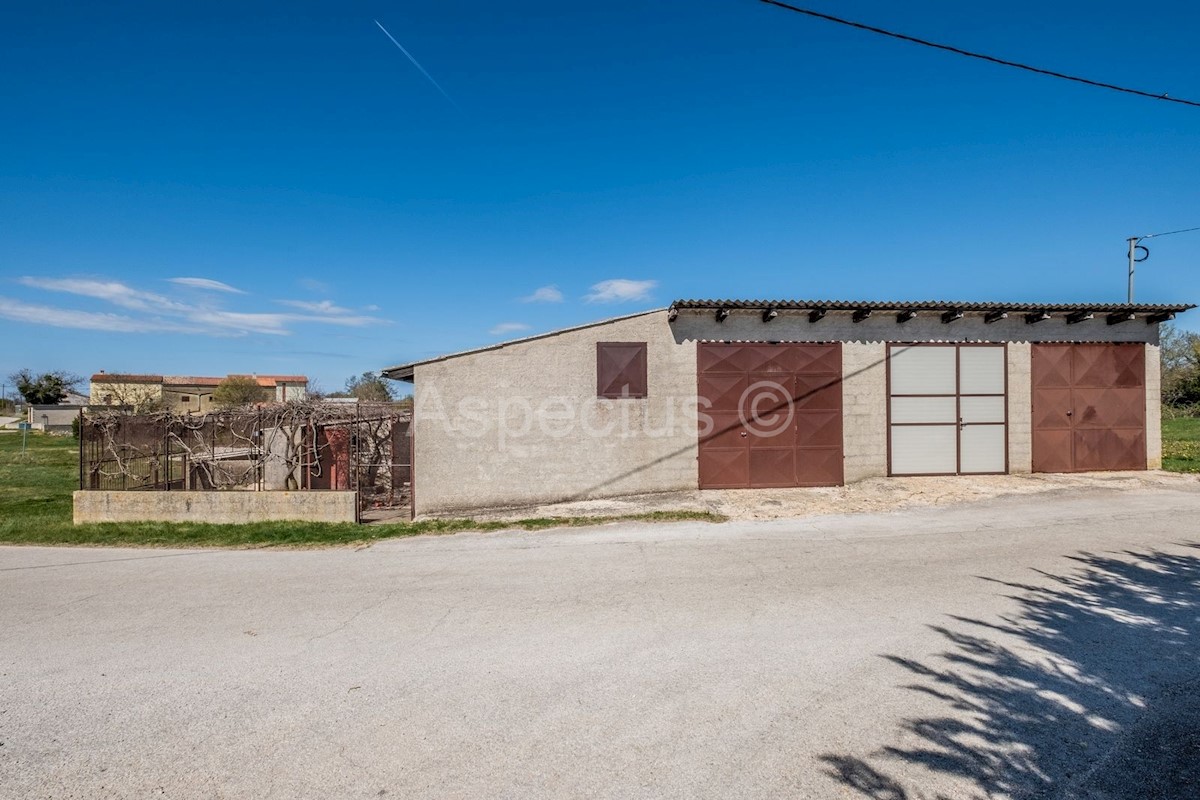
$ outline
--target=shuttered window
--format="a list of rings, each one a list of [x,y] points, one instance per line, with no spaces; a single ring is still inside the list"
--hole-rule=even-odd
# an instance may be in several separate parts
[[[597,342],[597,396],[601,398],[647,398],[647,344],[643,342]]]

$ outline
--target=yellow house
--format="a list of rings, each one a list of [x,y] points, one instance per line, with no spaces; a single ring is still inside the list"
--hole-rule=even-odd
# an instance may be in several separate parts
[[[102,371],[90,377],[89,404],[93,406],[121,406],[139,408],[151,403],[160,403],[163,398],[163,375],[149,375],[106,373]]]

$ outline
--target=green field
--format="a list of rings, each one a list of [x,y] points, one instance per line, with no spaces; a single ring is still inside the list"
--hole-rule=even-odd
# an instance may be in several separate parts
[[[1175,472],[1200,473],[1200,418],[1192,417],[1164,420],[1162,424],[1163,436],[1163,469]]]
[[[270,546],[323,546],[352,544],[421,534],[520,528],[530,530],[556,527],[593,525],[618,520],[664,521],[683,520],[721,521],[721,516],[699,512],[659,512],[618,517],[542,518],[500,523],[459,519],[368,525],[285,522],[267,522],[238,525],[147,523],[118,523],[74,526],[71,521],[71,494],[78,482],[77,442],[72,438],[30,433],[27,453],[21,454],[21,434],[0,433],[0,543],[98,545],[253,547]],[[1163,421],[1163,469],[1175,472],[1200,473],[1200,418],[1183,418]]]
[[[719,516],[701,512],[663,512],[615,517],[543,518],[504,522],[479,522],[467,519],[434,520],[411,523],[362,525],[294,522],[267,522],[236,525],[152,523],[72,524],[72,493],[78,486],[78,443],[72,438],[29,433],[27,453],[21,454],[21,434],[0,433],[0,543],[78,545],[208,547],[325,546],[363,543],[377,540],[425,534],[512,529],[536,530],[557,527],[577,527],[621,520],[637,521],[722,520]]]

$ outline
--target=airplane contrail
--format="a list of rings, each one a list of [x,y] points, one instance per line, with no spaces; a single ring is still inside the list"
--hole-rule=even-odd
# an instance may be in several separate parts
[[[457,109],[461,112],[461,108],[454,100],[406,49],[390,33],[378,20],[373,20],[380,29],[392,42],[410,61],[433,86]]]

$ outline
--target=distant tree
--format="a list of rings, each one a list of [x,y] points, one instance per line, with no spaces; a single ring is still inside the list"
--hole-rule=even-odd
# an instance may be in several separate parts
[[[37,405],[58,403],[83,380],[79,376],[63,371],[56,371],[35,375],[26,368],[10,375],[9,379],[28,403]]]
[[[270,401],[273,397],[273,393],[267,388],[259,386],[256,380],[247,376],[229,376],[220,382],[214,390],[211,401],[216,405],[226,407],[239,406]]]
[[[1200,334],[1183,331],[1172,325],[1163,325],[1160,334],[1160,348],[1162,368],[1162,399],[1165,404],[1173,406],[1186,406],[1200,404]]]
[[[368,371],[359,376],[348,379],[346,383],[344,396],[355,397],[361,402],[371,402],[388,403],[393,401],[394,395],[392,388],[386,379],[376,373]],[[343,395],[338,393],[334,396]]]

